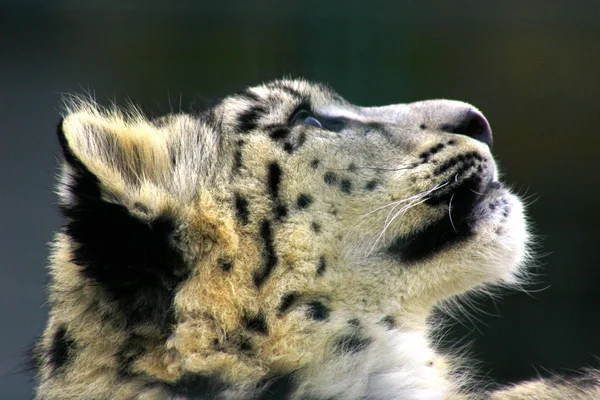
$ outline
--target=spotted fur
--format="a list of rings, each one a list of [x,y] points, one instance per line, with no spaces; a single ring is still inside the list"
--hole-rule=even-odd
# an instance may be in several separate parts
[[[353,106],[327,87],[300,80],[282,80],[251,88],[228,97],[203,114],[173,114],[151,121],[136,110],[103,109],[90,101],[73,101],[57,130],[64,156],[59,192],[65,225],[56,235],[50,260],[50,314],[47,327],[35,350],[39,366],[36,399],[359,399],[591,399],[600,396],[598,374],[590,370],[582,379],[534,381],[492,392],[477,392],[459,370],[459,355],[444,355],[431,343],[428,316],[447,299],[493,285],[511,286],[520,282],[527,257],[528,236],[521,201],[499,182],[496,166],[490,152],[491,130],[482,114],[467,103],[439,100],[370,108]]]

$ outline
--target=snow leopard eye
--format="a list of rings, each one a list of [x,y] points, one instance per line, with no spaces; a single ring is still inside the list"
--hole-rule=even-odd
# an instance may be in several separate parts
[[[322,128],[322,125],[320,121],[312,115],[309,111],[305,110],[299,110],[295,115],[293,119],[293,125],[308,125],[313,126],[318,128]]]
[[[303,124],[306,125],[310,125],[318,128],[322,128],[322,126],[321,122],[317,119],[311,116],[309,116],[303,120]]]

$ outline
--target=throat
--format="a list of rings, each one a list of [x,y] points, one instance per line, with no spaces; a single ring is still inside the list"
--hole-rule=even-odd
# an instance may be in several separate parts
[[[449,385],[444,374],[445,364],[440,356],[435,353],[428,343],[426,331],[402,331],[378,326],[370,331],[370,345],[344,352],[332,352],[329,360],[313,368],[309,368],[298,376],[298,392],[295,397],[320,399],[333,398],[354,399],[358,398],[381,399],[403,399],[407,400],[426,399],[443,399],[450,392]]]

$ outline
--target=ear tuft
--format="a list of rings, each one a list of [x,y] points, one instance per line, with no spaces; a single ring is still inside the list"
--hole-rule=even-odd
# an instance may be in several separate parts
[[[68,115],[59,123],[58,137],[66,163],[77,172],[88,171],[97,177],[104,186],[118,192],[131,191],[147,180],[156,184],[167,181],[171,171],[169,146],[164,132],[138,114],[131,116],[127,116],[115,110],[109,113],[90,106],[85,109]]]

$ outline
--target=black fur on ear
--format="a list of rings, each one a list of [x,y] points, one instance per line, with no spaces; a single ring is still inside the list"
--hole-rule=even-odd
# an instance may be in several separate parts
[[[102,183],[73,152],[69,145],[61,122],[58,127],[58,136],[63,152],[65,161],[70,167],[69,178],[63,180],[62,189],[69,192],[71,201],[61,204],[61,210],[66,219],[64,231],[74,243],[72,261],[81,267],[81,274],[105,290],[112,301],[117,303],[119,312],[123,313],[129,326],[141,323],[149,323],[167,329],[174,320],[172,304],[175,288],[187,275],[187,269],[181,253],[174,245],[177,233],[176,220],[172,215],[162,214],[150,220],[144,220],[134,215],[123,205],[108,201],[102,197]]]

